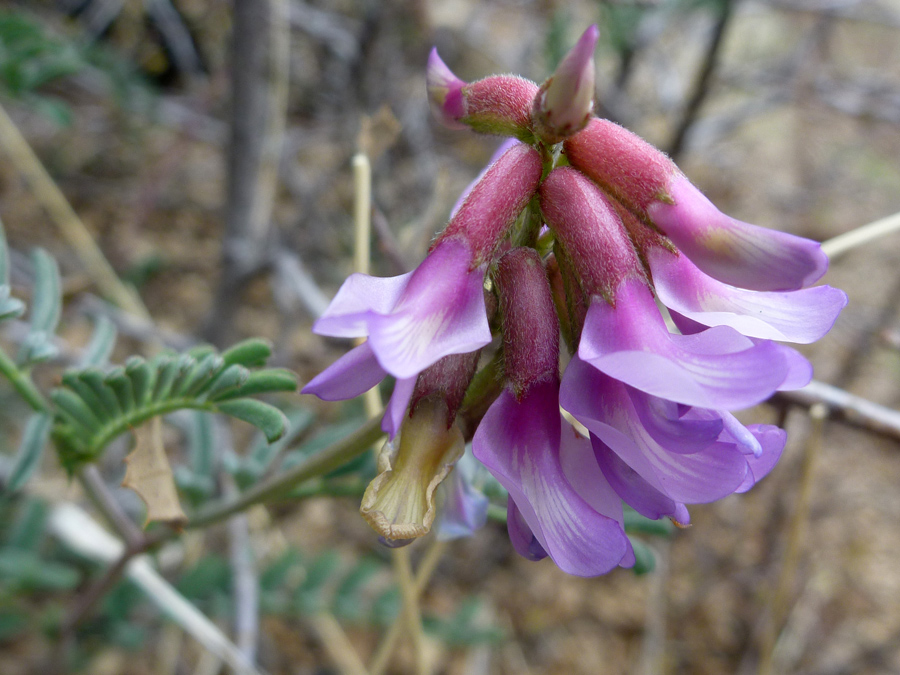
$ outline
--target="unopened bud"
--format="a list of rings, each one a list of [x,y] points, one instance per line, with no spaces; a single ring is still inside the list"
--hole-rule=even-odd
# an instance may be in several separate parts
[[[435,114],[441,122],[452,128],[467,126],[478,132],[516,137],[526,143],[532,143],[535,137],[531,127],[531,113],[538,86],[529,80],[514,75],[494,75],[472,83],[467,83],[457,77],[440,58],[435,48],[429,56],[426,79],[430,104]]]
[[[460,121],[465,114],[465,106],[462,95],[462,88],[467,84],[455,75],[440,58],[435,47],[429,55],[426,73],[426,81],[430,105],[436,117],[445,125],[450,128],[459,129],[465,128],[465,124]]]
[[[592,115],[595,83],[594,51],[600,32],[595,24],[587,29],[573,48],[563,59],[553,74],[541,87],[534,101],[533,115],[535,133],[546,142],[556,143],[576,133],[585,127]]]

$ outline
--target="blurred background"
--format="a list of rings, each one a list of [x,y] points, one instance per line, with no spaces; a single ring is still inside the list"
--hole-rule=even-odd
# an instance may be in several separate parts
[[[5,111],[0,138],[0,212],[10,249],[13,290],[26,298],[31,281],[27,253],[41,245],[60,261],[64,299],[59,365],[87,343],[95,315],[111,317],[120,335],[113,362],[163,343],[181,350],[202,340],[222,346],[252,335],[274,343],[273,363],[297,371],[302,384],[349,348],[311,334],[309,326],[353,267],[353,154],[363,150],[371,158],[373,182],[372,273],[396,275],[418,264],[457,198],[498,146],[499,139],[441,128],[430,116],[423,70],[431,46],[464,81],[509,72],[541,82],[589,24],[598,23],[597,110],[665,149],[722,211],[741,219],[823,241],[900,211],[900,0],[142,0],[8,0],[0,3],[0,103]],[[569,578],[548,561],[529,563],[514,554],[502,523],[492,521],[472,537],[435,547],[426,539],[409,548],[414,566],[436,565],[422,596],[423,648],[432,673],[799,673],[863,675],[900,672],[900,427],[880,408],[874,418],[834,403],[810,416],[811,398],[782,398],[741,415],[743,420],[785,424],[790,438],[782,461],[757,489],[693,509],[690,529],[637,533],[654,553],[653,572],[619,570],[597,579]],[[163,577],[234,639],[263,673],[368,673],[400,605],[388,553],[357,513],[361,483],[339,479],[223,525],[193,531],[152,551]],[[63,618],[82,599],[103,568],[61,544],[48,515],[63,501],[91,507],[49,451],[26,489],[0,502],[0,671],[5,675],[51,672]],[[821,380],[890,409],[900,405],[900,237],[890,236],[837,256],[824,282],[845,289],[851,302],[828,337],[804,350]],[[141,675],[223,672],[227,669],[124,579],[111,587],[73,631],[58,672]],[[263,469],[273,472],[356,429],[365,415],[360,401],[332,405],[298,394],[279,401],[293,422],[293,434]],[[172,459],[185,508],[242,484],[241,463],[259,440],[236,424],[232,452],[213,455],[212,488],[197,479],[189,440],[174,444]],[[135,288],[153,320],[129,315],[78,252],[73,217],[99,246],[118,277]],[[5,384],[0,386],[0,477],[17,447],[23,407]],[[98,469],[123,508],[141,523],[141,504],[121,483],[125,448],[108,452]],[[403,636],[381,672],[416,673],[414,650]],[[34,161],[40,162],[75,212],[68,214],[34,176]],[[52,385],[62,368],[45,367],[34,376]],[[14,325],[1,335],[7,346],[17,341]]]

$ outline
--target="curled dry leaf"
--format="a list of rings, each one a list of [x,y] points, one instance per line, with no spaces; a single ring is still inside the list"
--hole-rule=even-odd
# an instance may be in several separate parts
[[[151,521],[161,521],[177,528],[187,522],[187,518],[180,504],[171,467],[163,445],[161,418],[155,417],[143,425],[133,430],[135,444],[134,448],[125,459],[127,467],[122,485],[135,491],[147,505],[145,528]]]

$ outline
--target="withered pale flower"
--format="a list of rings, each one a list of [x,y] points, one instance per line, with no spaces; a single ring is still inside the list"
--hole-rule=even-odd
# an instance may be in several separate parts
[[[378,474],[365,491],[360,509],[361,514],[375,531],[390,542],[402,542],[423,536],[429,532],[436,517],[435,491],[465,451],[465,445],[461,431],[455,424],[448,427],[448,410],[438,401],[425,401],[418,406],[411,416],[405,419],[398,434],[393,441],[386,442],[378,456]]]

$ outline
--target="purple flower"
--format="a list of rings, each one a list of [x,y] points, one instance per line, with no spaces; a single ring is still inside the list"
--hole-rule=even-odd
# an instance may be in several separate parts
[[[779,457],[785,442],[785,433],[776,427],[761,424],[746,429],[728,413],[686,406],[650,395],[602,373],[576,356],[569,364],[563,379],[560,404],[590,431],[595,455],[604,475],[622,499],[640,513],[651,518],[667,516],[681,523],[687,523],[686,504],[711,502],[737,491],[745,491],[770,470]]]
[[[623,502],[645,516],[689,523],[688,505],[709,502],[748,490],[774,467],[785,447],[786,432],[772,425],[743,425],[731,412],[761,403],[778,391],[805,386],[813,368],[800,353],[780,342],[812,343],[828,333],[847,301],[844,293],[828,286],[811,287],[827,270],[827,259],[817,242],[738,221],[720,212],[660,150],[613,122],[591,118],[597,27],[590,27],[543,86],[508,74],[467,83],[455,76],[433,50],[428,63],[428,97],[438,117],[447,125],[511,136],[458,202],[425,262],[413,273],[389,279],[352,275],[314,329],[325,336],[368,338],[309,383],[304,390],[329,400],[358,396],[389,373],[398,379],[382,425],[392,438],[379,458],[379,474],[364,495],[362,514],[385,539],[395,542],[427,533],[437,517],[435,493],[471,437],[473,453],[508,491],[507,527],[515,550],[531,560],[549,557],[565,572],[588,576],[635,564],[634,551],[624,531]],[[460,474],[448,481],[442,530],[452,536],[472,532],[484,519],[486,502]],[[492,340],[492,329],[502,342],[489,367],[476,375],[480,350]],[[560,381],[560,331],[571,356]],[[584,436],[561,415],[560,407],[573,417]]]
[[[530,143],[534,140],[531,118],[532,107],[538,91],[538,85],[527,79],[511,75],[496,75],[471,83],[466,83],[454,75],[433,49],[429,57],[426,76],[429,102],[437,118],[448,127],[455,128],[465,125],[478,132],[513,136]]]
[[[645,516],[687,522],[686,504],[709,502],[749,488],[773,467],[786,442],[784,432],[772,426],[743,427],[728,411],[756,405],[780,389],[804,386],[812,375],[808,362],[796,351],[767,339],[773,337],[809,342],[823,336],[847,301],[843,292],[827,287],[781,292],[761,292],[733,287],[709,277],[652,232],[644,235],[626,226],[627,214],[586,177],[574,169],[556,169],[540,187],[541,211],[562,245],[561,251],[575,271],[588,304],[577,349],[563,378],[559,403],[590,431],[595,457],[606,479],[623,500]],[[676,331],[669,330],[656,302],[657,298],[671,309]],[[640,260],[647,261],[653,282],[647,274]]]
[[[393,438],[398,432],[419,374],[445,356],[473,352],[492,340],[482,291],[486,264],[502,237],[535,192],[541,173],[541,159],[533,148],[517,143],[490,166],[465,199],[423,263],[414,272],[386,279],[360,274],[350,275],[313,329],[315,333],[336,337],[367,337],[368,341],[352,350],[308,383],[303,391],[327,400],[353,398],[377,384],[387,373],[398,379],[383,421],[383,429]]]
[[[521,554],[534,559],[548,554],[563,571],[583,576],[601,575],[619,564],[633,565],[633,554],[624,533],[621,503],[600,472],[587,441],[562,420],[559,408],[558,352],[558,326],[550,290],[540,257],[531,249],[516,248],[499,258],[495,280],[498,285],[504,338],[504,361],[509,384],[482,419],[473,439],[473,453],[509,492],[508,526],[513,543]]]
[[[701,270],[722,282],[744,288],[763,291],[795,290],[812,284],[826,272],[828,261],[819,244],[811,240],[741,222],[722,213],[688,180],[665,154],[634,134],[607,120],[593,119],[585,130],[566,140],[564,151],[570,163],[634,213],[657,226]]]
[[[349,352],[307,384],[303,391],[327,400],[352,398],[372,387],[388,373],[398,379],[383,425],[392,437],[396,435],[419,373],[445,356],[475,351],[491,341],[483,294],[484,269],[478,267],[471,269],[472,253],[465,241],[449,239],[440,244],[414,272],[391,278],[377,278],[361,274],[350,275],[329,307],[312,329],[319,334],[337,337],[368,337],[367,342]]]
[[[617,566],[633,564],[633,554],[623,530],[622,504],[601,473],[588,442],[562,420],[559,410],[558,385],[553,382],[544,382],[536,385],[520,399],[508,389],[496,400],[480,424],[473,440],[474,454],[509,492],[510,508],[508,523],[511,540],[519,553],[533,560],[548,554],[563,571],[580,576],[592,576],[606,573]]]
[[[434,527],[437,539],[444,541],[469,536],[486,524],[489,500],[476,486],[475,475],[481,464],[467,451],[456,464],[453,471],[440,488],[444,497],[442,507]]]
[[[826,285],[785,292],[755,291],[728,285],[704,273],[685,255],[678,255],[659,247],[648,252],[649,263],[658,297],[667,308],[706,326],[730,326],[742,334],[754,338],[785,341],[807,344],[822,338],[832,327],[839,313],[847,303],[847,296],[841,291]]]

